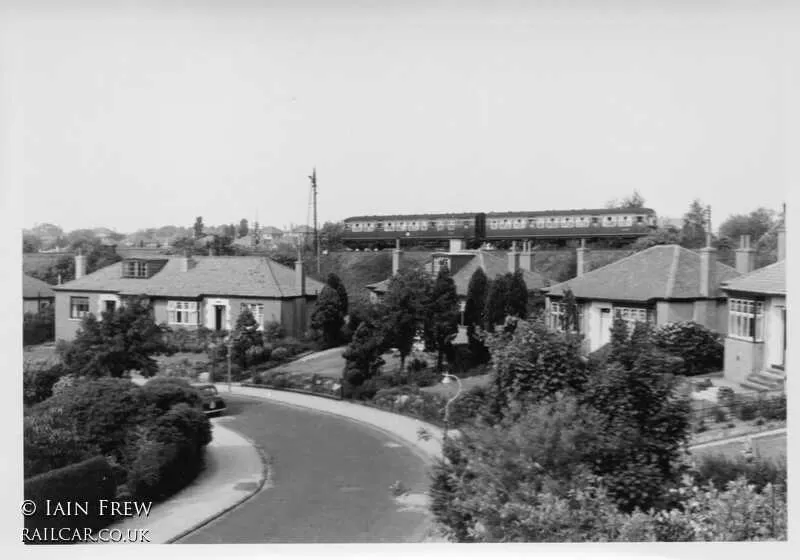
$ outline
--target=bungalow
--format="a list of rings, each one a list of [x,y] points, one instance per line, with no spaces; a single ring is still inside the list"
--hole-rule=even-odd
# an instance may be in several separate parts
[[[100,318],[102,311],[113,310],[131,296],[145,295],[153,306],[156,322],[176,327],[196,328],[202,326],[215,330],[229,330],[234,327],[240,311],[248,308],[262,326],[268,321],[276,321],[282,324],[287,333],[300,337],[307,329],[312,305],[324,285],[305,275],[303,261],[297,261],[294,271],[267,258],[254,256],[232,257],[178,256],[154,255],[150,257],[131,257],[87,275],[85,255],[75,256],[76,280],[55,287],[56,339],[70,340],[74,338],[82,319],[91,313]]]
[[[53,305],[55,298],[55,293],[51,285],[36,278],[23,274],[23,313],[36,313],[45,308]]]
[[[746,387],[759,390],[781,389],[787,377],[785,372],[787,340],[786,271],[784,231],[779,230],[778,257],[780,261],[724,283],[721,287],[728,296],[729,315],[725,345],[725,377]],[[753,259],[748,257],[749,242],[745,239],[737,253],[737,262],[741,259],[752,266]]]
[[[719,332],[724,332],[727,325],[726,302],[719,285],[740,275],[735,269],[717,262],[715,249],[707,247],[697,252],[675,245],[659,245],[647,249],[595,270],[584,273],[585,248],[578,248],[578,276],[547,289],[546,307],[547,319],[552,328],[560,329],[565,309],[563,298],[567,287],[571,290],[578,305],[579,329],[585,336],[588,351],[594,351],[610,341],[610,331],[615,314],[621,316],[632,329],[637,321],[645,321],[657,325],[678,321],[693,320]]]
[[[466,250],[434,253],[425,268],[430,275],[435,277],[444,264],[448,267],[454,282],[462,311],[465,305],[468,292],[469,283],[474,273],[477,269],[481,268],[489,279],[493,279],[508,272],[522,271],[523,277],[529,292],[542,291],[549,283],[547,279],[532,270],[533,252],[529,247],[519,253],[515,247],[504,256],[495,252],[482,250],[470,251]],[[366,286],[370,293],[371,301],[376,302],[381,300],[387,291],[391,278]],[[396,275],[399,269],[402,252],[397,248],[393,252],[393,264],[392,275]]]

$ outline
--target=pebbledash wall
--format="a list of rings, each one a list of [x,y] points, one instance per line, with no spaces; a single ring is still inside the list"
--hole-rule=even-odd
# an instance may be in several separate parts
[[[216,304],[226,305],[223,328],[230,331],[235,325],[244,303],[264,305],[263,322],[280,322],[287,334],[298,337],[306,331],[310,323],[310,316],[313,311],[313,302],[309,296],[286,299],[264,298],[253,298],[215,296],[202,298],[198,306],[198,324],[169,324],[168,301],[198,301],[185,298],[150,298],[154,311],[155,323],[165,323],[172,327],[196,328],[202,325],[213,330],[215,320],[213,310]],[[70,297],[87,297],[89,304],[89,312],[100,320],[106,301],[115,301],[118,307],[122,300],[116,293],[107,293],[71,291],[57,293],[55,314],[56,318],[56,339],[73,340],[76,335],[82,319],[70,317]]]

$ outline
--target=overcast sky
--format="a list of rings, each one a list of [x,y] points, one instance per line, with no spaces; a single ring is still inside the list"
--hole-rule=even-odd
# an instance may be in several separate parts
[[[320,222],[359,214],[558,209],[597,207],[637,189],[660,215],[679,217],[695,196],[713,207],[715,221],[762,206],[779,208],[789,187],[788,104],[798,100],[798,74],[790,66],[797,52],[797,18],[789,3],[700,1],[534,2],[245,1],[29,2],[5,14],[0,56],[3,182],[23,195],[22,226],[51,221],[67,229],[106,226],[123,232],[169,224],[190,226],[198,215],[208,224],[237,222],[243,217],[276,227],[308,220],[309,174],[318,167]]]

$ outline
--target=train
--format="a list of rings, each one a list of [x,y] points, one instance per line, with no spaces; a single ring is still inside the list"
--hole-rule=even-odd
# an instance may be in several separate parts
[[[380,248],[394,245],[397,239],[415,241],[421,245],[457,239],[472,247],[488,244],[496,244],[511,241],[562,242],[572,239],[634,239],[649,234],[657,225],[656,212],[648,208],[622,209],[574,209],[570,210],[419,214],[353,216],[345,219],[342,240],[345,246],[353,248]]]

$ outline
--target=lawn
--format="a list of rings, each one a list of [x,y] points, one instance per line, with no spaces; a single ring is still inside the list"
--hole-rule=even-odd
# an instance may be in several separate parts
[[[345,365],[345,359],[341,356],[346,347],[342,346],[313,354],[277,367],[280,371],[292,374],[315,374],[333,378],[341,378]],[[389,373],[396,370],[399,366],[399,357],[395,356],[391,353],[387,353],[382,356],[386,363],[383,367],[383,371]]]

